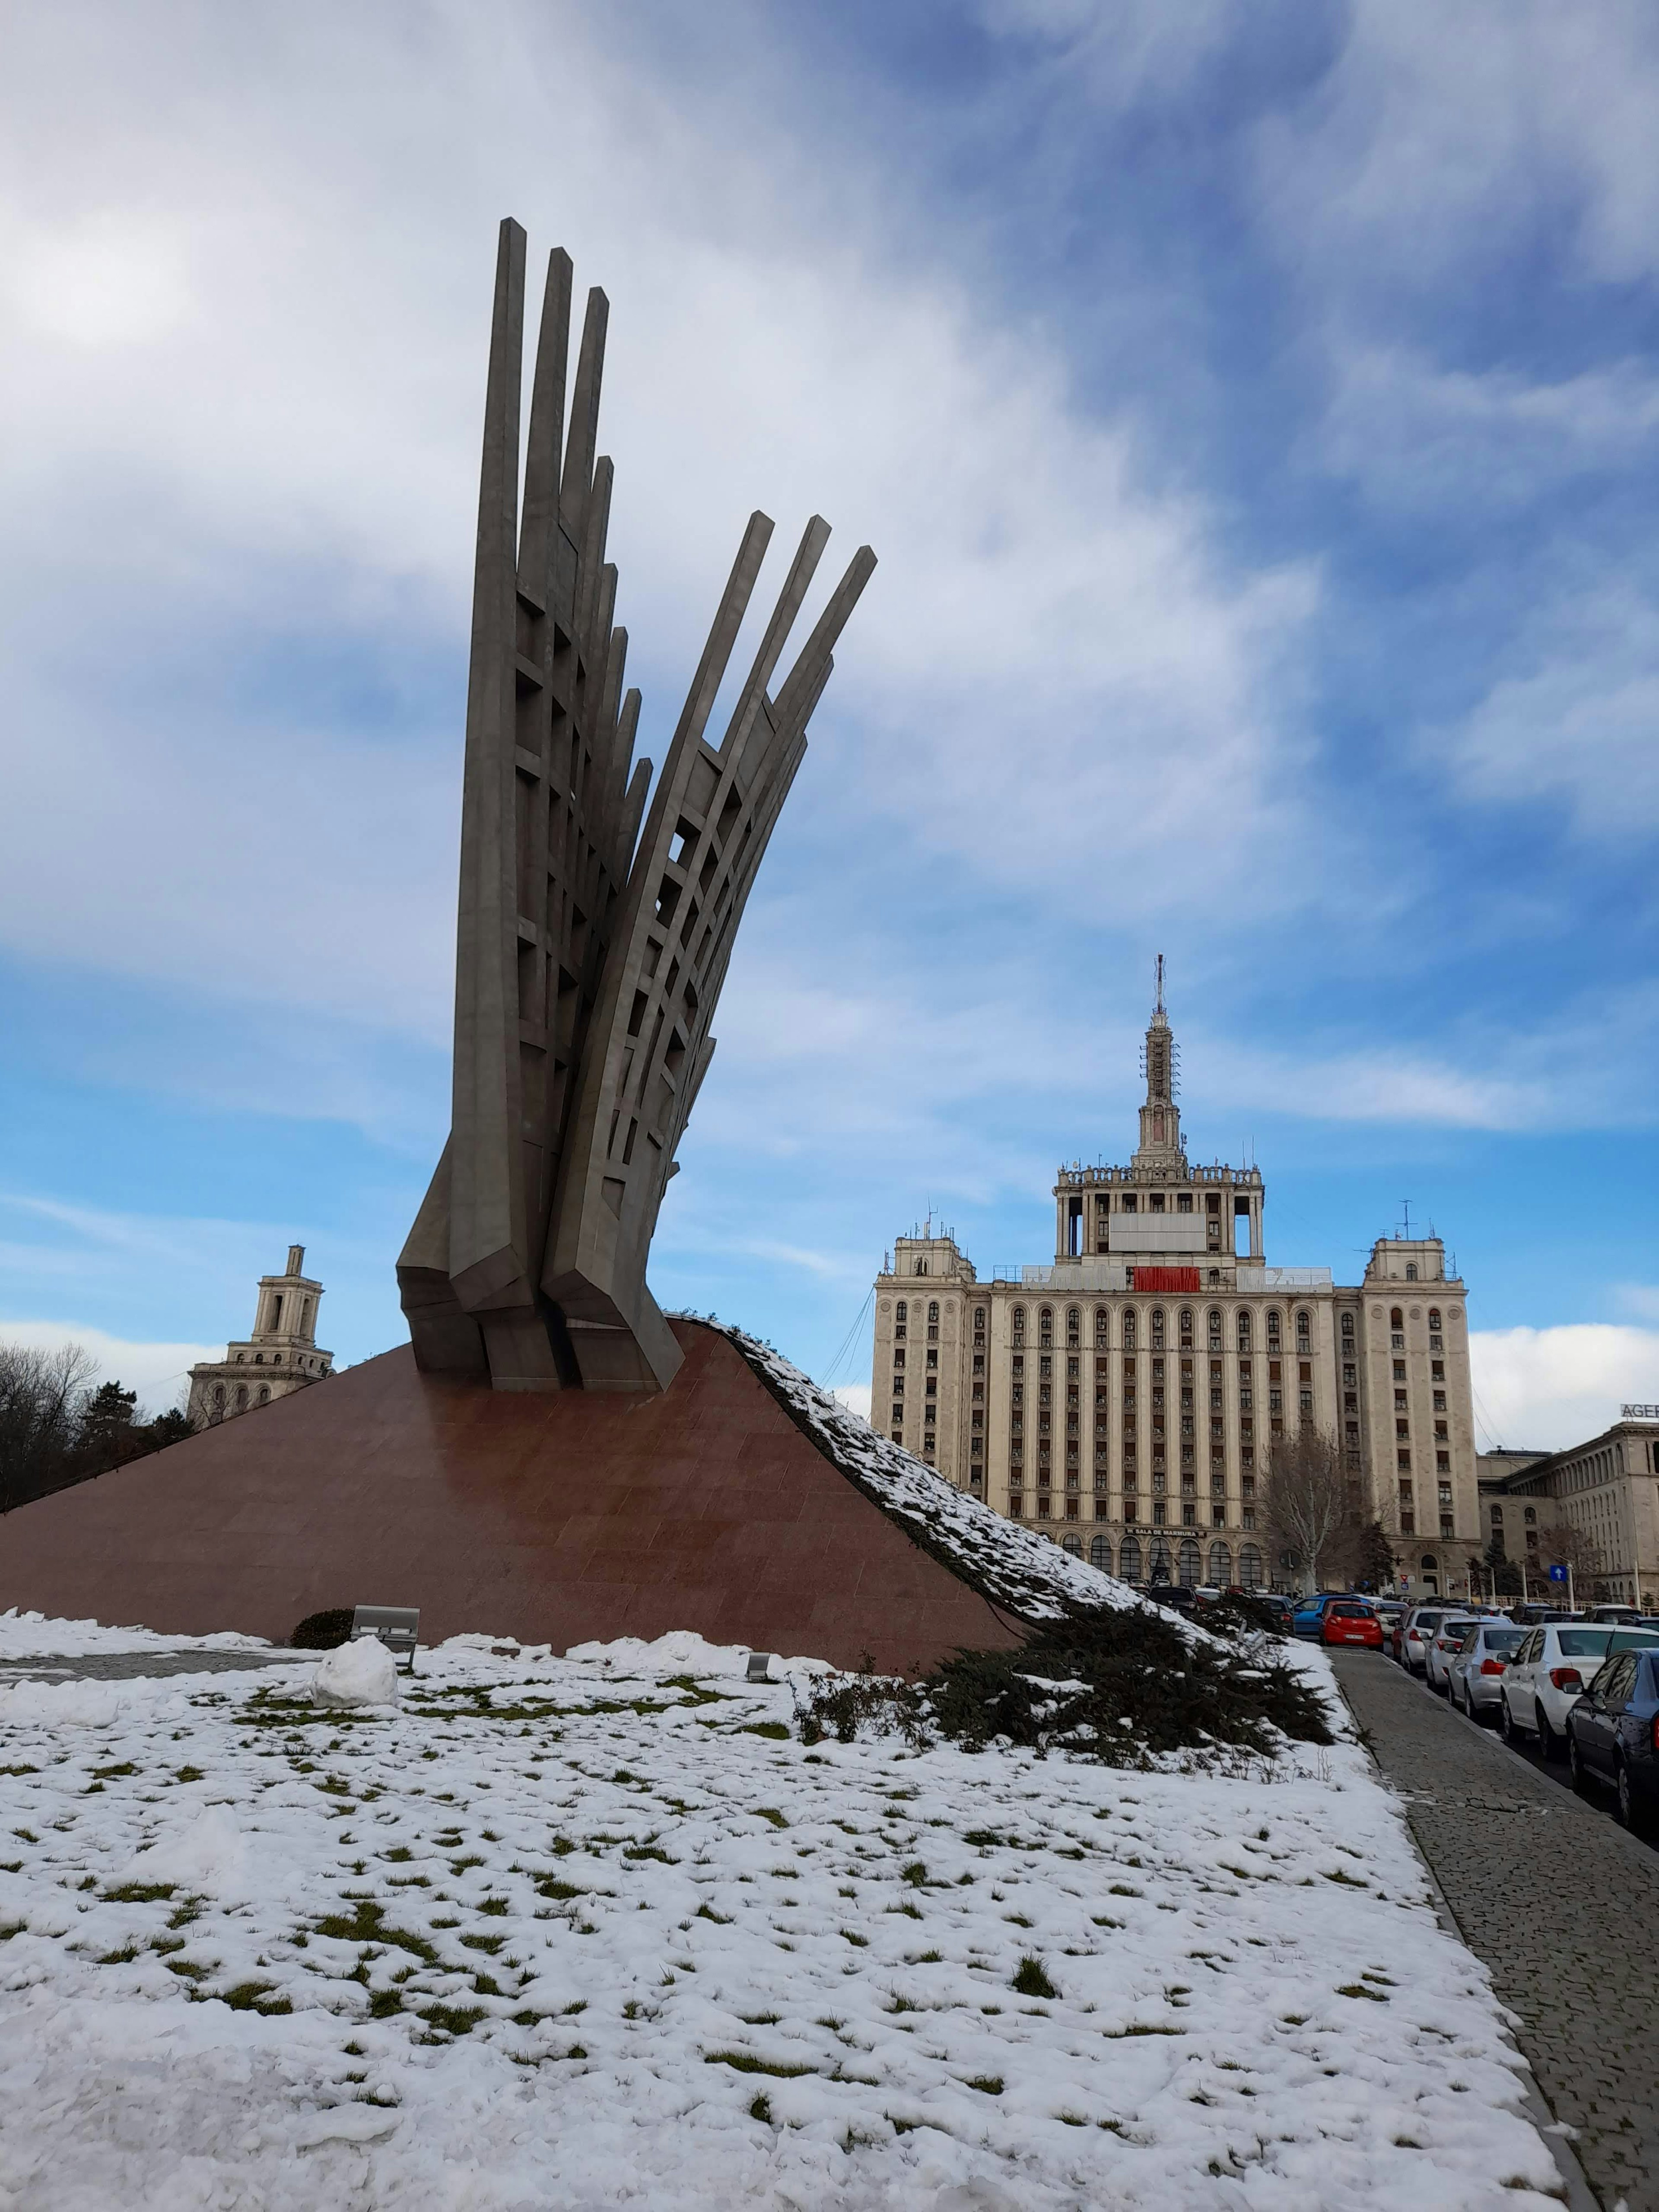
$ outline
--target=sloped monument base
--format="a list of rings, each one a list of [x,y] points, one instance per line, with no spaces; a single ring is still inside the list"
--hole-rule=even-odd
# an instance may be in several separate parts
[[[799,1427],[726,1335],[705,1326],[673,1322],[684,1361],[667,1390],[642,1401],[579,1390],[528,1395],[419,1371],[406,1346],[109,1474],[24,1506],[0,1519],[0,1606],[193,1635],[229,1629],[281,1640],[310,1612],[359,1603],[419,1606],[423,1643],[473,1631],[554,1646],[692,1629],[712,1641],[906,1672],[963,1645],[1007,1647],[1018,1639],[1010,1619],[914,1542]]]

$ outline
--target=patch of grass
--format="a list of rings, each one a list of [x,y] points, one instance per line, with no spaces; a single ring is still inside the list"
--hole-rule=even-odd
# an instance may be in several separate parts
[[[311,1933],[337,1940],[404,1949],[426,1964],[440,1964],[437,1949],[423,1937],[386,1923],[383,1907],[369,1899],[354,1899],[355,1911],[349,1918],[343,1913],[329,1916],[313,1924]]]
[[[773,2118],[769,2098],[763,2093],[759,2093],[748,2106],[750,2118],[767,2125],[772,2124]]]
[[[440,2003],[422,2009],[418,2016],[432,2028],[452,2036],[460,2036],[470,2033],[487,2014],[484,2008],[457,2007]]]
[[[964,2085],[980,2093],[992,2096],[1000,2096],[1004,2091],[1004,2076],[982,2075],[969,2078]]]
[[[901,1870],[901,1879],[911,1886],[919,1887],[927,1886],[928,1878],[926,1864],[919,1860],[906,1864]]]
[[[1344,1886],[1363,1890],[1369,1886],[1364,1881],[1339,1870],[1333,1872],[1326,1872],[1323,1876],[1327,1881]]]
[[[90,1770],[93,1778],[102,1780],[130,1777],[137,1773],[139,1770],[135,1763],[129,1761],[120,1764],[112,1765]]]
[[[1040,1999],[1057,1999],[1060,1993],[1048,1976],[1042,1960],[1034,1954],[1024,1954],[1010,1985],[1016,1992],[1025,1996]]]
[[[487,1917],[507,1917],[511,1909],[510,1900],[503,1898],[491,1897],[484,1899],[477,1908],[481,1915]]]
[[[699,1905],[696,1917],[705,1919],[716,1924],[726,1925],[732,1924],[732,1916],[723,1916],[714,1911],[706,1901]]]
[[[750,2075],[764,2075],[778,2078],[792,2079],[816,2073],[819,2070],[811,2063],[791,2064],[765,2060],[753,2052],[723,2051],[704,2054],[704,2063],[726,2065],[740,2073]]]
[[[591,1893],[585,1887],[572,1885],[556,1879],[550,1879],[536,1884],[538,1894],[556,1901],[568,1901]]]
[[[125,1903],[145,1903],[164,1901],[172,1898],[177,1887],[173,1883],[150,1884],[137,1882],[128,1882],[106,1890],[103,1893],[105,1901]]]
[[[1346,1985],[1340,1985],[1335,1992],[1350,1998],[1364,1998],[1384,2003],[1389,2002],[1385,1993],[1369,1986],[1362,1981]]]
[[[678,1864],[678,1861],[653,1844],[626,1847],[623,1853],[624,1859],[630,1861],[654,1861],[667,1865]]]
[[[465,1947],[493,1956],[500,1951],[507,1940],[504,1936],[489,1936],[471,1934],[461,1936],[460,1941]]]
[[[781,1723],[768,1721],[743,1725],[737,1732],[749,1733],[771,1741],[788,1741],[791,1732],[787,1726]],[[763,2099],[757,2101],[763,2102]]]
[[[290,2001],[276,1991],[273,1984],[248,1981],[221,1994],[219,2000],[234,2010],[253,2011],[268,2017],[290,2014],[294,2008]]]
[[[755,1808],[757,1816],[767,1820],[776,1828],[781,1830],[788,1828],[790,1823],[781,1811],[777,1808],[768,1807]]]

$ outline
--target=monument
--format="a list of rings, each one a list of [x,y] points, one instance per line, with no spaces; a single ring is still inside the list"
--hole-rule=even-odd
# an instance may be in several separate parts
[[[613,465],[596,450],[609,303],[590,291],[566,422],[573,267],[563,251],[550,254],[541,310],[519,499],[526,239],[510,219],[499,235],[479,500],[464,771],[451,1134],[398,1264],[401,1300],[422,1370],[486,1377],[495,1389],[653,1392],[671,1382],[683,1355],[645,1283],[646,1261],[678,1146],[715,1047],[709,1026],[750,886],[805,748],[807,724],[830,673],[832,649],[876,562],[861,546],[775,695],[770,685],[830,533],[817,515],[805,530],[718,747],[705,734],[774,526],[751,514],[648,806],[651,763],[632,761],[641,694],[623,689],[628,632],[615,625],[617,570],[605,557]]]
[[[821,519],[809,522],[717,744],[706,734],[773,526],[751,515],[653,790],[648,763],[632,761],[640,695],[626,689],[616,570],[605,558],[612,466],[597,450],[606,300],[591,293],[567,404],[571,262],[550,258],[520,471],[525,234],[511,222],[500,231],[486,404],[465,749],[451,1134],[397,1265],[411,1341],[109,1474],[8,1514],[0,1528],[0,1603],[184,1632],[233,1628],[281,1638],[307,1613],[359,1602],[418,1605],[428,1638],[479,1630],[555,1645],[690,1628],[716,1641],[902,1668],[969,1644],[1017,1643],[1024,1592],[1048,1584],[1059,1550],[984,1513],[750,1340],[658,1309],[645,1283],[650,1243],[677,1150],[714,1050],[711,1022],[748,892],[799,764],[836,640],[874,564],[860,547],[781,681],[774,683],[829,535]]]

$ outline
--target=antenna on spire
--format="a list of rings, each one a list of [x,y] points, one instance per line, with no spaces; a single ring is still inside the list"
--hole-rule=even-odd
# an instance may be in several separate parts
[[[1155,975],[1155,1014],[1164,1012],[1164,956],[1160,952],[1156,956]]]

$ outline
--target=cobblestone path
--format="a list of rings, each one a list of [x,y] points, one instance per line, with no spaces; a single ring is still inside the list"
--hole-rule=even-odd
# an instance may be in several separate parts
[[[1490,1970],[1498,1996],[1522,2021],[1516,2036],[1556,2118],[1578,2131],[1574,2148],[1604,2207],[1659,2212],[1659,1855],[1621,1830],[1601,1805],[1583,1802],[1438,1700],[1380,1654],[1336,1651],[1332,1654],[1344,1694],[1383,1773],[1405,1799],[1409,1825],[1466,1941]]]
[[[140,1649],[128,1651],[71,1655],[46,1655],[0,1659],[0,1685],[26,1680],[57,1682],[75,1680],[109,1680],[241,1670],[276,1665],[315,1664],[318,1654],[283,1650],[258,1651]]]

